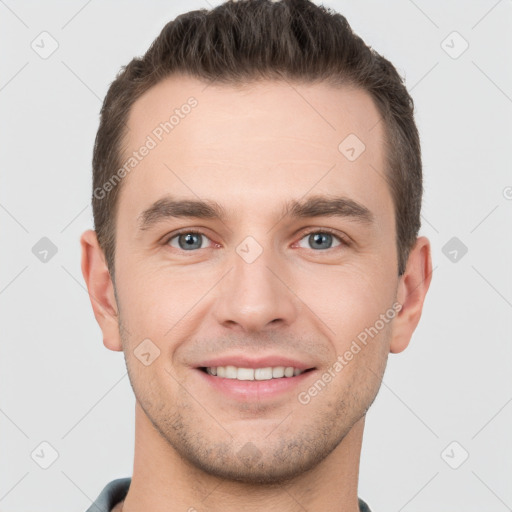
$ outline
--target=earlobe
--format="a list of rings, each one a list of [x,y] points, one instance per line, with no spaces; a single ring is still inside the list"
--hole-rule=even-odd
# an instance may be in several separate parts
[[[91,230],[87,230],[82,235],[80,239],[82,254],[82,259],[81,266],[84,279],[86,283],[91,303],[95,317],[102,331],[104,345],[111,350],[116,351],[122,351],[122,346],[119,334],[118,315],[118,309],[115,297],[113,284],[104,256],[102,249],[99,245],[95,231]]]
[[[406,269],[399,282],[397,293],[397,301],[403,306],[394,321],[393,328],[393,334],[390,349],[390,353],[398,353],[404,350],[408,345],[414,331],[419,323],[426,294],[429,288],[432,276],[432,268],[430,244],[429,240],[425,237],[419,237],[410,252]]]

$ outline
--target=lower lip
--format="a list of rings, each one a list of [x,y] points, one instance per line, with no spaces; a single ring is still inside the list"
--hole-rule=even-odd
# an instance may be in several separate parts
[[[195,369],[205,381],[215,389],[233,398],[240,400],[260,400],[274,397],[285,392],[289,392],[295,388],[316,371],[311,370],[292,377],[287,377],[264,380],[242,380],[213,376],[199,369]]]

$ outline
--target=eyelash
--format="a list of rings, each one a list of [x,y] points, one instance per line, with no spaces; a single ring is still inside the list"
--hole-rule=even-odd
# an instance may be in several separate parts
[[[332,235],[336,238],[341,242],[341,246],[334,247],[324,250],[316,251],[312,249],[310,251],[322,253],[334,250],[339,249],[343,246],[348,247],[351,245],[349,240],[345,237],[341,236],[338,232],[329,228],[315,228],[309,230],[302,233],[299,241],[305,237],[311,234],[316,233],[327,233]],[[204,236],[209,239],[209,237],[203,232],[196,230],[186,228],[173,233],[165,238],[162,245],[168,245],[170,241],[182,234],[191,234],[200,235]],[[178,249],[178,251],[185,252],[196,252],[198,251],[185,251]],[[173,247],[172,249],[177,249]]]

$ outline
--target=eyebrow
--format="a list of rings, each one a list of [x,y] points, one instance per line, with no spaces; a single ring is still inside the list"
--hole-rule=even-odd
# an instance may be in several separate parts
[[[303,201],[293,200],[286,203],[283,208],[282,216],[289,216],[293,218],[336,217],[345,218],[369,225],[374,222],[374,215],[367,207],[349,198],[341,196],[334,196],[314,195]],[[226,211],[220,204],[212,200],[179,200],[169,196],[165,196],[154,203],[138,216],[138,226],[141,231],[147,230],[163,220],[173,218],[216,219],[224,222],[227,216]]]

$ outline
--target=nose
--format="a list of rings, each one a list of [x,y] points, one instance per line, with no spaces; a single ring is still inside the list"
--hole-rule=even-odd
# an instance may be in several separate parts
[[[221,281],[215,303],[215,317],[218,323],[226,328],[243,332],[259,332],[280,327],[292,325],[297,317],[299,301],[297,297],[289,287],[284,266],[275,259],[270,250],[265,250],[252,262],[235,253],[233,257],[233,267],[226,277]]]

